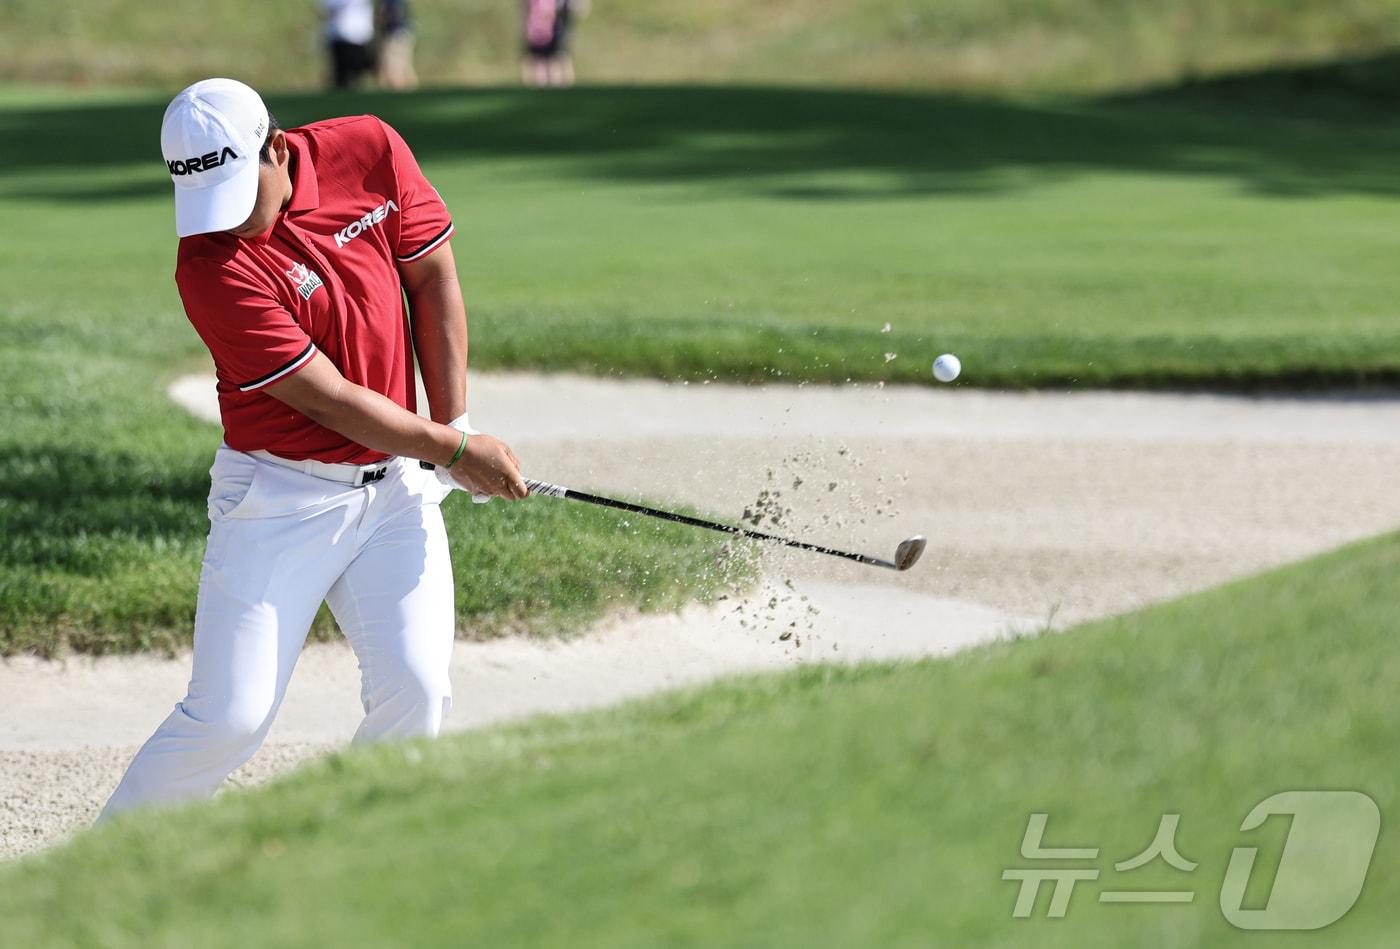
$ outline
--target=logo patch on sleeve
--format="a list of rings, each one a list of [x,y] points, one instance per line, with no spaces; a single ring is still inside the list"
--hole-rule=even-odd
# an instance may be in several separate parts
[[[341,248],[368,230],[383,222],[391,212],[399,212],[399,206],[390,198],[384,203],[379,205],[367,212],[360,218],[347,225],[334,235],[336,240],[337,248]]]
[[[299,263],[292,266],[286,273],[289,278],[296,287],[298,292],[303,299],[309,300],[315,290],[323,286],[323,281],[315,272],[310,270],[305,264]]]

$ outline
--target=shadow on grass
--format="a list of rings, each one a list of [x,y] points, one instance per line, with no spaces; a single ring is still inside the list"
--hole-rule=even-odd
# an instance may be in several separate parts
[[[1099,171],[1213,175],[1236,179],[1245,187],[1275,194],[1400,193],[1393,157],[1400,148],[1400,53],[1378,57],[1232,76],[1172,88],[1094,100],[1012,102],[923,93],[725,86],[595,87],[548,94],[522,90],[431,90],[409,95],[269,95],[270,104],[285,126],[352,112],[373,112],[400,128],[422,159],[512,158],[550,160],[560,173],[589,180],[714,182],[803,201],[1006,190],[1052,175]],[[114,200],[128,195],[120,186],[88,180],[102,166],[140,166],[137,194],[154,194],[166,181],[156,143],[164,97],[113,105],[0,109],[0,163],[13,173],[58,170],[40,186],[20,182],[7,189],[12,198]]]
[[[115,548],[137,541],[143,546],[182,545],[201,538],[205,528],[208,476],[205,468],[154,462],[148,457],[112,449],[87,451],[56,445],[9,444],[0,451],[0,566],[48,566],[83,575],[111,569]]]
[[[1400,110],[1400,51],[1366,56],[1345,58],[1302,65],[1194,78],[1182,82],[1106,98],[1109,102],[1154,104],[1176,102],[1197,107],[1250,110],[1299,117],[1310,116],[1335,124],[1358,120],[1370,124]]]

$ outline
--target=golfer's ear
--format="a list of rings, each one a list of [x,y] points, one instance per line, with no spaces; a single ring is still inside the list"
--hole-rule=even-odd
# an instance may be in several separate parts
[[[273,132],[271,143],[271,151],[276,165],[281,168],[288,163],[290,154],[285,133],[280,128]]]

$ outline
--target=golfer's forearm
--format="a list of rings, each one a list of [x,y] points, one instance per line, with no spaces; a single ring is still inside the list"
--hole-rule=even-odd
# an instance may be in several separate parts
[[[425,460],[438,465],[446,465],[454,457],[461,442],[461,434],[439,423],[427,420],[407,411],[389,399],[365,387],[345,381],[332,395],[303,406],[300,411],[317,423],[363,446],[390,454]]]
[[[324,354],[316,353],[303,369],[268,386],[266,392],[318,424],[368,448],[445,465],[452,459],[461,443],[461,434],[445,425],[421,418],[383,395],[345,379]]]
[[[468,338],[465,310],[458,280],[449,248],[444,248],[423,262],[429,266],[421,272],[406,276],[414,348],[428,399],[431,417],[438,422],[449,422],[466,411],[466,382]]]

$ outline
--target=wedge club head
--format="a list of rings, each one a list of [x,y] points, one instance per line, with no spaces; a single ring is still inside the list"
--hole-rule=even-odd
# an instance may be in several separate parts
[[[906,571],[917,562],[924,551],[927,541],[923,535],[917,535],[903,541],[898,545],[895,555],[894,562],[895,568],[899,571]]]

